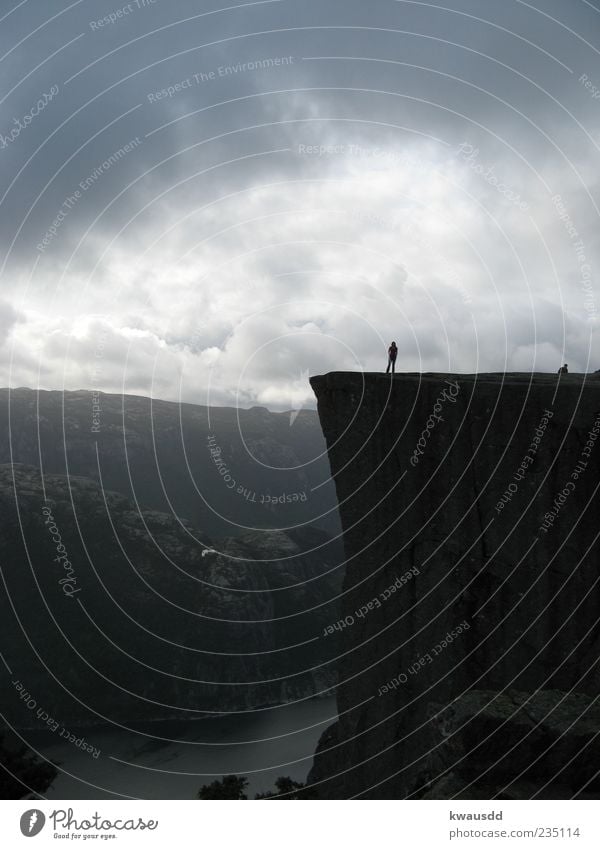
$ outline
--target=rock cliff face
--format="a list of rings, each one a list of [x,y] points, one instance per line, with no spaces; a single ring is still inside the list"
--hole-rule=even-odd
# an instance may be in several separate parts
[[[598,600],[598,520],[600,476],[600,382],[585,375],[499,374],[465,375],[417,374],[395,375],[335,373],[312,378],[340,507],[347,564],[339,633],[338,690],[339,721],[322,736],[310,777],[323,797],[413,798],[571,796],[598,798],[600,784],[590,764],[592,737],[598,730],[600,627]]]
[[[0,465],[0,539],[2,650],[4,676],[0,713],[16,726],[43,729],[37,710],[69,725],[105,722],[129,723],[151,719],[188,719],[216,713],[241,712],[325,693],[335,684],[335,643],[317,640],[326,625],[338,618],[342,547],[319,529],[308,527],[278,531],[255,531],[216,541],[190,523],[156,510],[138,510],[132,502],[86,478],[45,475],[32,465]]]
[[[292,421],[289,413],[273,413],[257,406],[249,410],[169,402],[144,397],[80,391],[38,391],[23,389],[0,389],[0,463],[19,463],[42,467],[44,474],[73,475],[101,481],[105,488],[118,492],[145,508],[179,515],[214,537],[240,535],[250,528],[282,529],[301,524],[314,524],[334,536],[340,532],[334,488],[330,481],[323,437],[316,412],[302,409]]]

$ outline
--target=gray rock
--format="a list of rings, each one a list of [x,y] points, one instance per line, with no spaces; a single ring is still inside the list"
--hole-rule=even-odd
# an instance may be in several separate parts
[[[103,483],[105,488],[119,492],[144,507],[184,517],[213,536],[231,536],[253,528],[285,528],[300,524],[313,524],[334,535],[340,531],[334,487],[330,480],[324,441],[316,411],[302,409],[291,427],[289,413],[273,413],[259,407],[249,410],[169,402],[137,396],[106,393],[42,391],[22,389],[0,389],[0,463],[14,462],[43,467],[46,474],[76,475]],[[212,436],[230,476],[225,483],[216,466],[207,441]],[[97,432],[92,431],[94,399],[99,407]],[[270,500],[284,496],[283,503]]]
[[[580,693],[566,693],[556,690],[542,690],[532,693],[509,690],[502,692],[473,690],[446,706],[430,704],[428,729],[431,736],[430,749],[412,793],[419,798],[497,798],[501,799],[538,798],[598,798],[600,787],[599,765],[600,761],[600,701]]]
[[[335,641],[317,641],[326,624],[337,619],[343,557],[340,545],[319,529],[306,527],[287,532],[257,532],[216,541],[191,524],[156,510],[137,510],[128,499],[84,478],[47,475],[43,478],[35,467],[17,464],[0,466],[0,558],[6,590],[0,598],[0,618],[3,623],[2,653],[13,674],[44,712],[68,724],[115,721],[127,724],[147,719],[186,718],[254,709],[328,693],[335,684]],[[14,687],[5,686],[2,697],[2,713],[16,726],[39,727],[34,711],[27,708]]]
[[[333,373],[312,379],[339,500],[347,564],[341,617],[354,617],[354,624],[341,629],[337,695],[340,719],[321,741],[311,775],[323,797],[405,798],[417,790],[432,747],[430,706],[460,705],[471,689],[494,693],[552,691],[595,697],[600,690],[598,604],[598,535],[600,448],[595,441],[600,428],[600,386],[583,375],[501,374],[462,375],[399,374],[393,379],[381,374]],[[504,775],[493,774],[492,793],[509,784],[512,770],[522,794],[529,796],[551,777],[553,762],[548,760],[541,774],[516,778],[534,751],[524,742],[520,760],[507,761]],[[579,789],[568,771],[552,787],[567,798]],[[447,799],[449,777],[439,779],[428,792]],[[475,779],[488,762],[483,753],[470,761]],[[567,719],[578,721],[578,701],[569,699]],[[567,750],[574,751],[582,738],[567,730]],[[411,577],[390,593],[397,580],[411,570]],[[450,786],[459,788],[465,776],[459,775]]]

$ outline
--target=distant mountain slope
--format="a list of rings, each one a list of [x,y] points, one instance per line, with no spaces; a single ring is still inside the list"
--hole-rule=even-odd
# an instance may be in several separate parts
[[[96,480],[145,507],[181,516],[214,536],[234,536],[250,528],[285,528],[308,522],[336,535],[340,531],[335,490],[332,484],[324,439],[316,412],[303,410],[292,420],[289,413],[272,413],[264,408],[241,410],[166,402],[138,396],[95,393],[87,391],[68,392],[0,389],[0,463],[18,462],[42,467],[44,473],[78,475]]]
[[[193,718],[205,712],[242,711],[313,695],[334,686],[335,640],[323,637],[323,627],[337,620],[343,556],[341,546],[318,529],[306,527],[285,533],[260,531],[217,542],[189,523],[180,523],[170,515],[146,509],[140,514],[129,500],[85,478],[50,475],[43,480],[35,466],[0,466],[0,564],[4,584],[0,589],[0,613],[4,636],[2,650],[16,684],[4,687],[2,713],[19,726],[41,727],[37,709],[63,723],[96,722],[103,717],[125,723],[159,717]],[[20,694],[23,690],[36,702],[36,709],[29,709]]]

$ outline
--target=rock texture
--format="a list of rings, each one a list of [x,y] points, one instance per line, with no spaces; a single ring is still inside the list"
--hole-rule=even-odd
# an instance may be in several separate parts
[[[415,779],[414,795],[426,799],[448,798],[479,799],[570,798],[576,794],[578,798],[597,799],[600,793],[599,765],[600,761],[600,701],[579,693],[570,695],[553,689],[525,693],[509,689],[503,692],[471,690],[447,706],[431,705],[428,727],[430,751]]]
[[[312,378],[340,507],[347,566],[339,627],[338,692],[339,721],[322,736],[310,777],[322,797],[447,798],[463,793],[535,795],[537,791],[564,797],[597,792],[585,747],[598,723],[600,632],[598,534],[600,447],[600,382],[586,375],[498,374],[466,375],[333,373]],[[493,765],[527,730],[535,732],[517,746],[518,756]],[[562,762],[582,749],[575,769],[559,770]],[[494,732],[493,747],[478,746],[488,732]],[[536,757],[536,767],[522,771]]]
[[[75,475],[95,480],[144,507],[183,517],[212,536],[232,536],[253,528],[282,529],[304,523],[316,525],[334,536],[340,532],[334,488],[330,480],[324,440],[315,410],[301,410],[292,421],[289,413],[273,413],[259,406],[248,410],[169,402],[137,396],[85,391],[38,391],[21,388],[0,390],[0,464],[13,462],[42,467],[44,474]]]
[[[192,524],[155,510],[138,511],[132,502],[86,478],[41,474],[35,466],[0,466],[0,561],[3,583],[0,606],[3,633],[2,652],[5,663],[1,711],[12,725],[41,729],[37,711],[68,725],[113,721],[129,725],[135,721],[164,718],[188,719],[210,714],[251,710],[322,694],[335,685],[334,642],[318,641],[323,628],[337,617],[343,556],[340,545],[319,529],[308,527],[285,531],[256,531],[216,541]]]

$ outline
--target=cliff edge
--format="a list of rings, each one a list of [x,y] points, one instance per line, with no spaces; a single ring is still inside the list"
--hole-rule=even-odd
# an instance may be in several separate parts
[[[324,629],[322,640],[338,633],[341,651],[337,659],[339,720],[321,738],[309,779],[323,798],[598,798],[598,711],[600,639],[598,596],[598,491],[600,484],[600,380],[590,375],[503,374],[453,375],[441,374],[369,374],[337,372],[311,378],[339,502],[347,567],[340,620]]]

